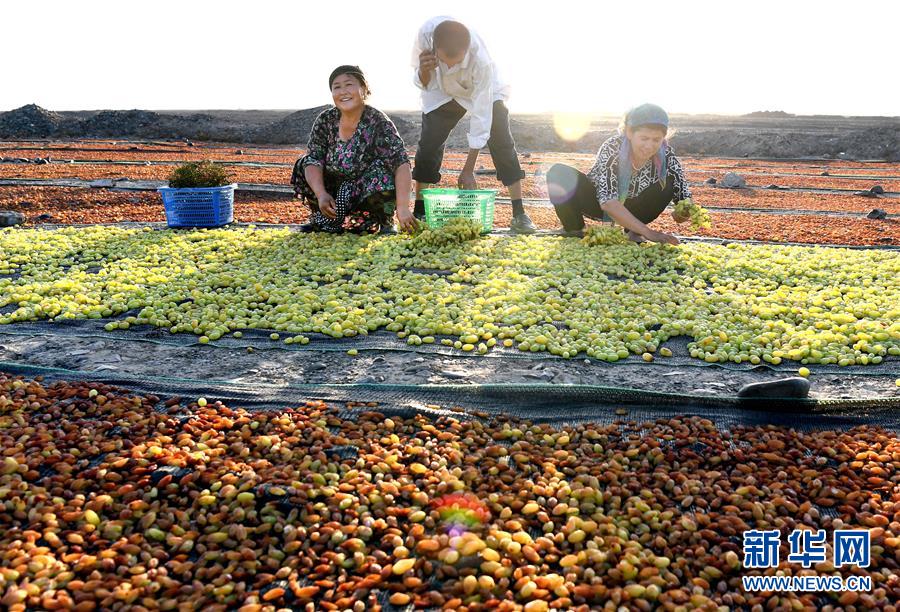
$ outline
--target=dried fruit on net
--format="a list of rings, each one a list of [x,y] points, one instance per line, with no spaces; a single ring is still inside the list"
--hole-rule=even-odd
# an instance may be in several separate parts
[[[621,227],[597,226],[593,226],[584,231],[584,235],[581,242],[587,245],[592,246],[620,245],[629,244],[630,242],[623,231]]]
[[[167,399],[165,413],[154,410],[160,399],[97,383],[31,381],[0,374],[0,552],[0,603],[4,609],[175,610],[378,609],[378,594],[389,593],[394,605],[450,609],[600,609],[608,601],[627,601],[630,609],[672,608],[690,602],[695,609],[813,609],[818,594],[779,594],[746,592],[739,577],[764,572],[741,568],[741,532],[764,524],[791,529],[871,529],[870,566],[829,569],[829,574],[871,576],[874,589],[854,599],[856,609],[883,609],[900,599],[897,522],[891,519],[900,497],[891,478],[900,467],[900,444],[895,434],[873,426],[833,429],[821,420],[813,431],[783,427],[730,425],[726,431],[702,417],[661,418],[652,422],[583,423],[560,426],[477,412],[478,419],[385,414],[357,400],[338,411],[322,402],[291,402],[301,407],[252,412],[211,401],[181,406],[178,399]],[[776,571],[787,573],[799,568],[782,555]]]
[[[680,217],[685,218],[689,218],[691,222],[691,228],[694,230],[709,228],[711,227],[711,220],[708,212],[701,206],[693,202],[691,198],[687,198],[678,202],[675,207],[675,214]]]
[[[477,236],[474,224],[463,222],[415,237],[302,234],[283,228],[244,228],[180,231],[97,226],[51,230],[13,229],[0,234],[0,325],[39,320],[105,319],[108,331],[146,324],[173,333],[190,332],[207,344],[244,329],[265,330],[274,341],[303,345],[313,333],[342,339],[385,329],[412,345],[442,343],[470,352],[485,353],[497,344],[566,357],[581,355],[612,362],[657,351],[671,338],[688,335],[690,356],[712,363],[779,363],[789,360],[807,364],[874,365],[900,353],[900,279],[897,252],[783,246],[686,244],[675,247],[652,244],[594,248],[577,241],[537,236],[517,237],[497,236],[443,243]]]

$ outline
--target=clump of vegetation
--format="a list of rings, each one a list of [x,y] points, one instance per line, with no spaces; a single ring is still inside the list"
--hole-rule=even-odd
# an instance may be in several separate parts
[[[230,183],[230,176],[223,166],[207,161],[200,162],[190,162],[177,167],[168,178],[170,188],[205,188],[226,186]]]

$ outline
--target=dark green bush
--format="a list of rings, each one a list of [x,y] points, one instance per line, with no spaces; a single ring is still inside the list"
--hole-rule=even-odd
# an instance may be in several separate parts
[[[230,176],[223,166],[207,161],[202,162],[190,162],[176,168],[168,178],[169,186],[173,188],[195,188],[218,187],[230,184]]]

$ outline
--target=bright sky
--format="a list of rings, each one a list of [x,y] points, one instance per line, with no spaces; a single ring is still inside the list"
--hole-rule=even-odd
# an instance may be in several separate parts
[[[347,62],[362,66],[375,93],[370,103],[385,110],[418,109],[419,99],[411,80],[410,55],[415,33],[422,22],[433,15],[450,14],[479,32],[513,89],[509,105],[513,112],[573,111],[618,114],[637,103],[654,101],[674,113],[738,114],[759,110],[781,110],[799,114],[900,115],[900,89],[897,82],[899,50],[893,32],[900,20],[900,2],[870,0],[802,2],[763,0],[748,2],[650,0],[617,2],[549,0],[543,2],[330,0],[326,1],[90,0],[44,1],[0,3],[4,53],[0,78],[0,112],[33,102],[52,110],[113,109],[296,109],[331,103],[326,80],[333,67]]]

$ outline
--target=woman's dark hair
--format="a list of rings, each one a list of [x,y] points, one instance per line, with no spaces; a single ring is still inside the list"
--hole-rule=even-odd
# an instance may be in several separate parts
[[[350,65],[342,65],[333,70],[329,78],[329,89],[331,89],[334,81],[337,77],[344,74],[349,75],[358,80],[360,84],[367,94],[371,92],[364,74],[358,66]]]
[[[464,54],[469,48],[471,41],[471,36],[469,30],[462,24],[458,22],[449,20],[442,22],[436,26],[433,36],[433,42],[435,50],[439,49],[443,51],[451,57],[457,57]]]

